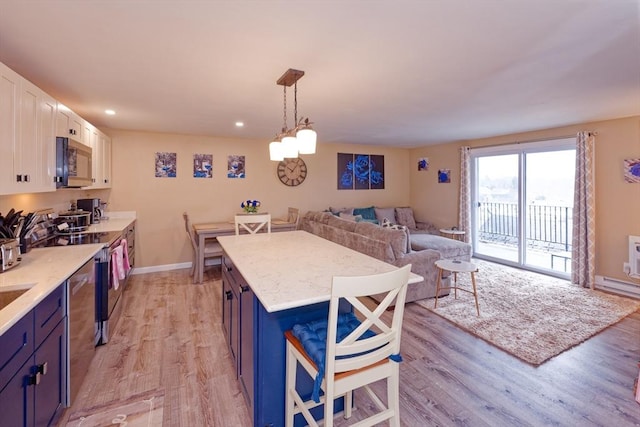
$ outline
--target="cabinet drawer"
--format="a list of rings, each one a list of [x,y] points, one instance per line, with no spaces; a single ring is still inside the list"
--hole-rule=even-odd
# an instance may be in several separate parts
[[[233,263],[228,257],[223,255],[222,259],[222,263],[223,269],[230,272],[234,268],[234,264]]]
[[[35,347],[37,348],[64,317],[65,315],[65,285],[61,285],[49,295],[34,309],[35,317]]]
[[[237,270],[235,266],[229,258],[223,257],[223,274],[229,279],[230,285],[233,289],[234,293],[238,294],[241,285],[244,281],[243,277]]]
[[[27,358],[31,356],[34,350],[34,310],[32,310],[0,337],[0,390],[4,387],[17,371],[24,363]]]

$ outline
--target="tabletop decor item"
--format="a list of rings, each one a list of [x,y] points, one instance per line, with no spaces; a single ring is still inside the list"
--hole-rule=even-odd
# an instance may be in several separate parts
[[[241,203],[241,207],[244,211],[246,213],[257,213],[260,206],[260,202],[256,200],[246,200]]]

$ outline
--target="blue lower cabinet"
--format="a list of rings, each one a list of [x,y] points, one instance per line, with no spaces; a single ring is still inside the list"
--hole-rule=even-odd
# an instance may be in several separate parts
[[[65,323],[61,321],[36,351],[34,355],[34,365],[32,369],[32,375],[40,374],[40,382],[34,387],[35,401],[35,426],[52,426],[62,412],[66,393],[66,378],[64,366],[66,349],[65,330]]]
[[[230,259],[225,256],[223,260],[223,320],[223,330],[236,371],[239,382],[251,416],[253,427],[285,426],[286,345],[283,333],[298,323],[302,323],[328,316],[328,302],[315,304],[271,313],[267,312]],[[311,395],[314,381],[303,370],[299,370],[297,388],[301,395]],[[335,412],[343,410],[343,403],[341,399],[335,403]],[[294,422],[297,427],[305,424],[301,416]],[[340,311],[349,311],[350,307],[346,304]]]
[[[270,313],[266,311],[260,302],[255,297],[254,308],[253,337],[254,341],[254,406],[253,410],[254,426],[285,426],[286,355],[286,342],[283,333],[297,324],[328,317],[328,303],[322,303]],[[313,381],[302,368],[298,366],[297,385],[297,390],[303,397],[312,395]],[[335,402],[335,412],[343,411],[343,402],[341,398]],[[296,426],[307,425],[300,415],[295,421]],[[317,411],[312,411],[317,419],[322,419],[320,406]],[[345,306],[341,311],[349,310]]]
[[[33,358],[31,355],[27,360],[7,383],[2,385],[4,387],[0,393],[0,426],[7,427],[27,427],[34,426],[34,407],[33,390],[35,386],[30,384],[31,378],[31,369],[33,365]]]
[[[242,327],[240,331],[239,344],[240,350],[238,368],[238,377],[246,400],[248,404],[250,413],[254,413],[254,348],[253,323],[254,304],[257,300],[249,286],[243,283],[240,288],[239,303],[240,318],[239,320]]]
[[[65,285],[62,285],[0,337],[0,403],[0,427],[41,427],[55,425],[62,413],[67,389],[66,374],[67,341],[66,336],[66,318],[63,301]]]

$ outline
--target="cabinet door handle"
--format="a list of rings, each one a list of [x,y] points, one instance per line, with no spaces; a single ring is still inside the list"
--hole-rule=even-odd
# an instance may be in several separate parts
[[[240,289],[240,293],[246,292],[250,290],[249,286],[247,285],[243,286],[241,286]]]
[[[28,378],[27,385],[37,385],[39,384],[41,380],[41,376],[40,372],[36,372],[35,374],[29,376]]]
[[[233,295],[231,291],[227,291],[225,292],[226,298],[227,300],[231,300],[233,297]]]
[[[46,362],[37,366],[37,372],[43,375],[46,375],[48,370],[48,362]]]

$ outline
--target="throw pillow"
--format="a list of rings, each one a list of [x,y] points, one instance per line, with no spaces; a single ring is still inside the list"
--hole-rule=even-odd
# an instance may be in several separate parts
[[[383,223],[386,218],[391,224],[396,224],[395,209],[393,208],[381,208],[375,207],[374,209],[376,218],[380,224],[384,224]]]
[[[354,214],[353,210],[355,209],[351,208],[345,208],[347,207],[341,208],[337,208],[329,207],[330,212],[335,215],[338,216],[339,216],[340,213],[344,213],[349,215],[353,215]]]
[[[416,229],[416,223],[413,214],[412,208],[408,207],[401,207],[395,209],[397,222],[401,225],[403,225],[411,229]]]
[[[372,223],[378,225],[379,225],[379,223],[377,219],[364,219],[364,218],[359,221],[360,222],[367,222]]]
[[[343,219],[355,222],[358,222],[362,220],[362,216],[360,215],[350,215],[346,213],[342,212],[340,212],[338,216]]]
[[[375,210],[373,206],[365,208],[355,208],[354,207],[352,215],[361,215],[363,219],[370,220],[376,220]]]

